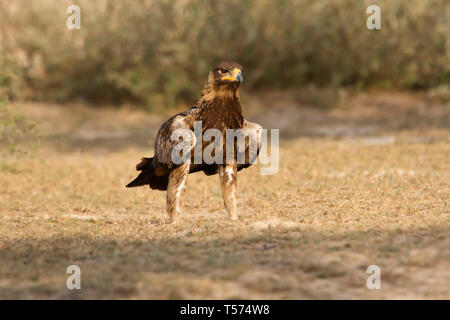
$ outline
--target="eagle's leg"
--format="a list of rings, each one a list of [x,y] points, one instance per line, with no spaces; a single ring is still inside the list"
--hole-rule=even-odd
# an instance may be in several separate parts
[[[183,163],[172,171],[169,176],[169,180],[168,184],[166,202],[167,210],[169,217],[169,221],[173,222],[181,211],[181,198],[182,192],[186,184],[187,177],[189,173],[189,164]]]
[[[232,220],[237,220],[237,202],[236,198],[237,178],[237,168],[236,161],[232,163],[226,164],[219,166],[219,173],[220,177],[224,203],[226,209],[229,215]]]

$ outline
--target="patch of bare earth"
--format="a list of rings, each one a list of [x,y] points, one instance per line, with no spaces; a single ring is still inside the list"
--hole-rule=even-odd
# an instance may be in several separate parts
[[[450,174],[449,105],[434,104],[420,97],[403,94],[376,93],[350,99],[344,106],[328,111],[318,111],[278,97],[273,104],[270,99],[248,98],[248,115],[268,127],[281,129],[280,169],[275,176],[261,176],[259,164],[238,174],[239,221],[229,221],[223,207],[218,177],[208,177],[197,173],[189,177],[183,204],[184,211],[176,224],[166,224],[164,193],[146,188],[128,189],[124,187],[135,175],[134,166],[143,155],[151,155],[153,138],[163,118],[127,108],[95,110],[81,106],[73,108],[33,104],[17,107],[36,120],[44,138],[32,156],[3,158],[0,174],[0,299],[22,298],[65,299],[111,298],[161,299],[165,298],[320,299],[450,298],[450,219],[448,203]],[[81,267],[81,290],[67,290],[65,270],[70,264]],[[381,269],[381,290],[369,290],[366,286],[368,265],[378,265]]]

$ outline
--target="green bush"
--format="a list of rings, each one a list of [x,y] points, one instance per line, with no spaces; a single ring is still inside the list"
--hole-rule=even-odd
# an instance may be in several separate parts
[[[8,104],[0,100],[0,156],[3,157],[12,154],[24,154],[28,153],[30,147],[32,147],[37,141],[38,135],[37,135],[35,123],[23,115],[22,115],[15,110]]]
[[[450,83],[450,43],[448,29],[450,14],[447,0],[392,0],[388,1],[336,0],[252,0],[202,1],[198,0],[124,1],[87,1],[17,0],[0,3],[1,38],[0,51],[0,85],[7,88],[9,97],[42,100],[64,101],[80,97],[95,102],[110,102],[133,101],[147,107],[158,105],[170,106],[195,100],[211,66],[221,59],[237,60],[245,67],[246,89],[290,88],[307,85],[330,87],[354,86],[361,88],[372,86],[392,88],[424,89]],[[381,30],[367,30],[366,25],[366,7],[371,4],[380,4],[382,12]],[[66,7],[74,2],[81,7],[81,30],[67,30],[66,25]],[[14,77],[4,71],[3,65],[7,60],[14,72]]]

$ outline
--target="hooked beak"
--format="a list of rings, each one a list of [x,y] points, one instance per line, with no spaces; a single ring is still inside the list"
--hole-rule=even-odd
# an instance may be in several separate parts
[[[222,80],[229,80],[236,81],[241,83],[243,80],[243,75],[241,70],[235,67],[231,73],[232,75],[230,76],[222,77]]]
[[[238,71],[235,75],[235,77],[236,81],[241,82],[239,83],[243,82],[243,76],[242,71],[236,68],[236,69],[233,70],[238,70]]]

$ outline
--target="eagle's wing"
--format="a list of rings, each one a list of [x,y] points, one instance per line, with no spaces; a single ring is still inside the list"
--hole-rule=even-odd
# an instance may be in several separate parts
[[[197,113],[197,108],[193,107],[193,108],[178,114],[167,120],[160,128],[157,135],[155,145],[155,154],[153,158],[153,166],[156,168],[160,167],[164,168],[171,169],[179,165],[179,163],[174,163],[172,156],[172,151],[176,145],[178,145],[177,150],[182,147],[185,148],[184,153],[186,154],[192,150],[195,144],[195,135],[193,130],[196,111]]]
[[[169,119],[162,125],[157,134],[155,146],[155,154],[153,158],[153,167],[160,168],[172,169],[179,164],[173,162],[172,155],[172,151],[175,146],[180,144],[179,140],[172,139],[172,135],[179,136],[181,132],[183,143],[188,142],[187,148],[183,151],[186,155],[189,151],[193,155],[193,149],[196,142],[196,138],[193,130],[196,117],[196,113],[198,109],[194,107],[184,112],[178,114]],[[244,152],[245,156],[245,163],[238,164],[238,171],[250,166],[256,161],[261,147],[261,139],[263,128],[258,124],[244,120],[243,130],[246,136],[245,142],[237,145],[237,149],[240,153]],[[191,165],[190,172],[203,171],[208,175],[217,174],[218,168],[216,164],[210,165],[202,164],[200,165]]]
[[[140,172],[138,176],[126,186],[129,187],[136,187],[148,184],[152,189],[163,190],[167,190],[171,171],[182,163],[174,163],[172,156],[172,150],[178,145],[185,145],[185,141],[191,143],[184,152],[188,155],[195,144],[195,136],[193,128],[196,109],[195,107],[178,114],[163,123],[157,134],[155,145],[155,155],[151,158],[143,158],[136,168]],[[172,139],[173,136],[178,137],[178,140]],[[182,142],[178,142],[181,138]]]
[[[242,130],[247,138],[244,140],[237,139],[237,152],[243,154],[245,161],[244,163],[237,163],[237,170],[239,171],[248,167],[255,163],[261,149],[263,128],[258,124],[245,120]],[[213,175],[218,173],[219,169],[218,164],[205,165],[207,164],[203,164],[199,166],[191,165],[190,173],[199,171],[203,171],[207,175]]]
[[[238,164],[238,170],[241,170],[250,166],[255,163],[261,148],[263,128],[258,124],[245,120],[244,121],[243,130],[246,136],[245,142],[237,145],[237,149],[239,153],[245,152],[245,164]]]

